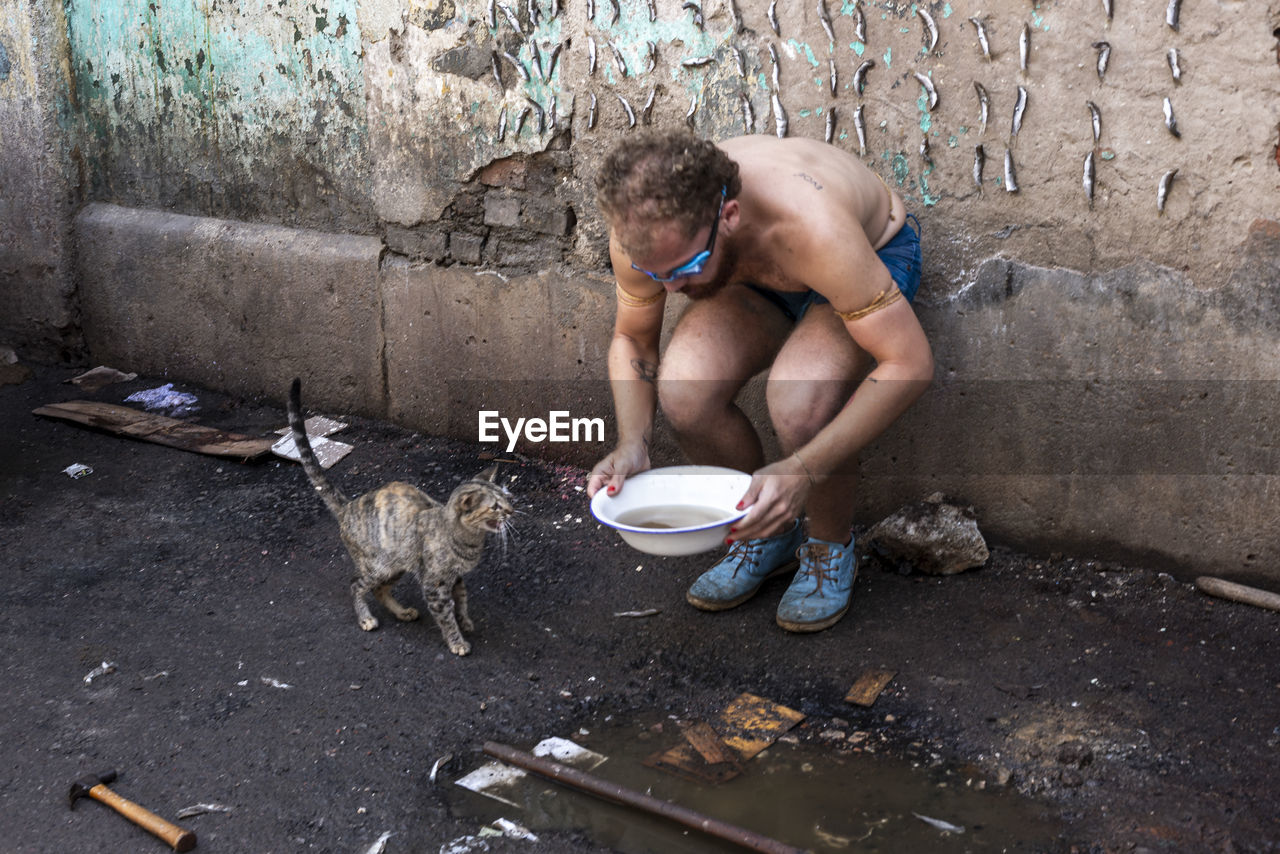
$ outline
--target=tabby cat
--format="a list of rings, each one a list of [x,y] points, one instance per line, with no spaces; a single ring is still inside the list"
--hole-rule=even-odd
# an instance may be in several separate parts
[[[487,533],[505,534],[513,507],[506,491],[495,483],[496,465],[456,487],[444,505],[407,483],[392,482],[350,501],[328,482],[306,435],[300,400],[300,379],[293,380],[288,401],[289,424],[308,479],[338,521],[341,537],[354,563],[356,575],[351,586],[358,623],[365,632],[378,628],[378,620],[372,615],[365,597],[371,592],[401,622],[418,618],[418,610],[398,604],[390,592],[397,581],[408,572],[418,578],[426,604],[452,653],[465,656],[472,649],[461,633],[475,628],[467,613],[467,596],[462,577],[480,562]]]

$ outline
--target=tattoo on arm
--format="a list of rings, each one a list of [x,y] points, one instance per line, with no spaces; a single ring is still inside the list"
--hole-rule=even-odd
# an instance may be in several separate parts
[[[634,359],[631,363],[636,372],[638,378],[643,381],[651,383],[656,382],[658,370],[657,364],[641,359]]]
[[[810,184],[819,191],[823,189],[823,185],[818,182],[815,178],[805,173],[796,173],[795,177],[798,177]]]

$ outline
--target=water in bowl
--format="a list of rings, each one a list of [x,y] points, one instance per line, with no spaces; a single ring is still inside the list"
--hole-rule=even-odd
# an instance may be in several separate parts
[[[695,505],[676,505],[672,504],[635,508],[619,514],[616,519],[617,523],[635,528],[658,529],[674,529],[696,527],[718,523],[728,518],[733,514],[720,508]]]

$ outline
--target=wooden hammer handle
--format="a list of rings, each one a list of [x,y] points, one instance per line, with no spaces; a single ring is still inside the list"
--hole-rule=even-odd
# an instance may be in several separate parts
[[[136,824],[162,839],[176,851],[185,852],[192,850],[196,845],[196,836],[194,832],[182,828],[155,814],[135,803],[118,795],[102,783],[89,789],[89,795],[96,800],[112,808]]]

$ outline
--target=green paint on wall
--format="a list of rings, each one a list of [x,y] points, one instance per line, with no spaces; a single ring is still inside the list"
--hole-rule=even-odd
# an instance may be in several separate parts
[[[854,41],[849,46],[857,56],[862,57],[867,46],[862,42]]]
[[[818,67],[819,63],[810,45],[790,38],[787,43],[804,56],[811,66]]]
[[[891,68],[892,54],[892,48],[890,47],[886,49],[883,59],[885,63],[886,69]]]

